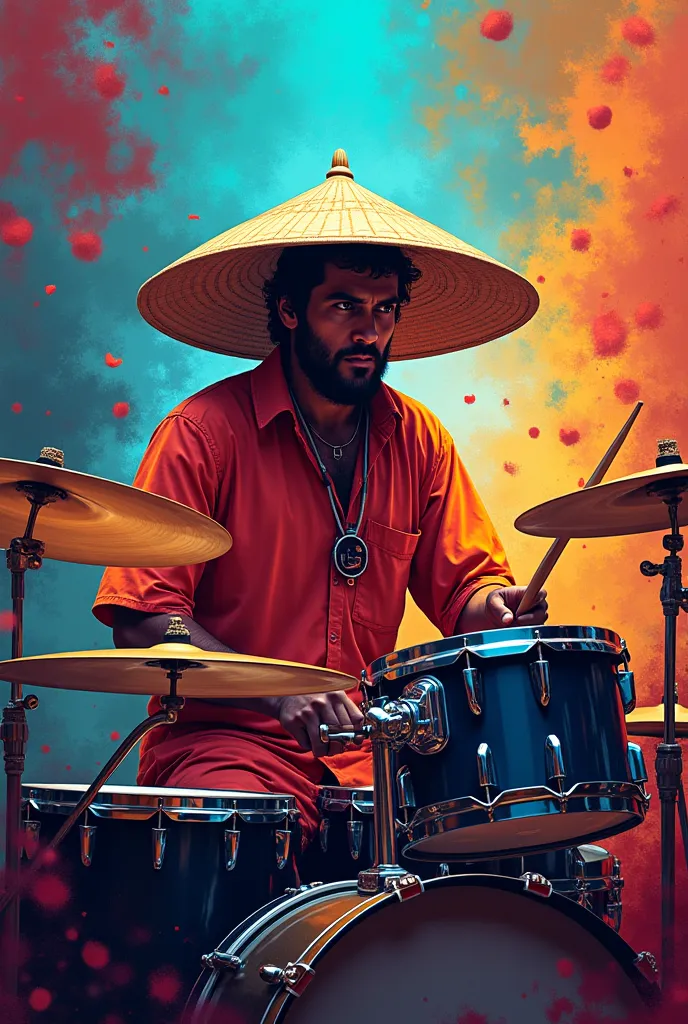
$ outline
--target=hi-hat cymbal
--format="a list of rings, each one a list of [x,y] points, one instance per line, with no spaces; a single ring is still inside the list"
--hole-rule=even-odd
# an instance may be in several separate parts
[[[40,509],[32,536],[45,543],[45,557],[73,563],[132,567],[189,565],[211,560],[225,553],[231,547],[232,539],[226,530],[212,519],[182,504],[135,487],[63,468],[59,465],[0,458],[0,547],[7,547],[12,539],[24,535],[31,506],[24,492],[17,485],[28,482],[58,489],[65,495]]]
[[[186,643],[161,643],[146,649],[114,649],[60,653],[0,661],[0,679],[25,685],[63,689],[147,695],[164,695],[169,693],[168,669],[160,663],[175,661],[175,667],[184,671],[177,685],[178,696],[206,698],[235,698],[294,695],[352,689],[358,683],[354,677],[330,669],[245,655],[206,651]]]
[[[674,491],[680,494],[688,490],[688,464],[677,463],[634,474],[558,497],[530,509],[519,516],[513,525],[524,534],[545,537],[570,537],[577,538],[604,537],[658,531],[669,532],[670,524],[668,511],[658,490]],[[683,501],[678,508],[678,526],[688,526],[688,501]]]
[[[638,707],[626,717],[626,728],[628,735],[652,737],[664,737],[664,704],[654,706]],[[675,733],[677,737],[688,737],[688,709],[676,703],[675,708]]]

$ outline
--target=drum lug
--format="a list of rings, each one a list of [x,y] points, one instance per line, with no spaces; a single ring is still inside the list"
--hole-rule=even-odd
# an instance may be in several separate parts
[[[225,869],[228,871],[233,871],[236,865],[240,840],[240,830],[234,829],[224,829],[224,857]]]
[[[481,715],[482,711],[483,698],[481,677],[478,669],[473,667],[468,664],[462,671],[466,693],[470,710],[475,715]]]
[[[648,776],[641,747],[637,743],[629,742],[627,746],[628,759],[630,774],[633,781],[640,784],[644,783],[648,781]]]
[[[153,866],[155,870],[160,870],[163,864],[166,846],[166,838],[167,828],[155,827],[152,830],[153,856]]]
[[[450,874],[450,868],[448,863],[443,862],[439,864],[438,873],[438,877],[448,877]]]
[[[411,734],[407,741],[408,747],[421,754],[434,754],[443,750],[449,739],[449,727],[444,688],[438,679],[428,676],[411,683],[404,688],[399,704],[410,706],[413,723]]]
[[[479,781],[479,785],[485,788],[489,804],[490,798],[489,787],[496,787],[497,781],[493,755],[490,746],[484,742],[479,744],[477,751],[477,764]]]
[[[287,963],[286,968],[280,968],[272,964],[263,964],[259,966],[258,971],[262,980],[271,985],[284,984],[287,991],[297,997],[301,995],[315,975],[315,971],[309,965],[302,963]]]
[[[328,818],[322,818],[320,822],[319,831],[320,846],[323,853],[327,852],[328,846],[328,837],[330,822]]]
[[[201,956],[201,964],[203,968],[207,968],[216,971],[238,971],[245,968],[245,963],[240,957],[233,955],[225,954],[216,950],[209,954],[205,954]]]
[[[351,820],[347,822],[347,834],[349,851],[351,856],[354,860],[358,860],[362,849],[363,829],[363,821]]]
[[[28,860],[32,860],[38,851],[40,843],[40,836],[41,822],[33,820],[23,820],[23,848],[25,855]]]
[[[519,877],[524,883],[524,890],[532,893],[543,898],[548,898],[551,896],[553,889],[552,883],[542,875],[538,873],[527,872]]]
[[[287,829],[275,829],[276,851],[276,857],[278,869],[282,871],[289,859],[291,839],[291,830]]]
[[[557,781],[561,793],[562,791],[562,781],[566,776],[566,772],[562,747],[559,739],[554,733],[547,736],[545,743],[546,767],[548,779]]]
[[[533,686],[539,703],[544,707],[549,704],[551,695],[550,676],[550,671],[549,660],[541,658],[541,652],[538,644],[538,659],[529,664],[529,670]]]
[[[647,951],[641,951],[635,959],[634,963],[648,981],[655,982],[658,971],[657,962],[655,956],[651,953]]]
[[[384,891],[393,892],[397,895],[400,902],[413,898],[424,892],[424,887],[423,883],[419,877],[411,873],[385,878]]]
[[[82,864],[86,867],[91,867],[96,837],[97,826],[82,825],[79,826],[80,834],[80,854]]]
[[[403,825],[408,824],[408,812],[416,808],[415,797],[410,769],[406,766],[402,766],[397,772],[396,776],[398,807],[403,816]]]

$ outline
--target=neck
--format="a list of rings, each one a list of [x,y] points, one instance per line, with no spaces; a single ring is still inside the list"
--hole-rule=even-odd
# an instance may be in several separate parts
[[[341,405],[327,399],[317,392],[301,369],[292,351],[288,358],[288,363],[286,368],[288,381],[306,421],[327,439],[335,443],[344,439],[344,435],[351,432],[355,427],[360,415],[360,408],[353,405]]]

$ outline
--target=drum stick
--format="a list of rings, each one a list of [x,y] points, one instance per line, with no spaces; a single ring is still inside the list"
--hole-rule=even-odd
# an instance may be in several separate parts
[[[539,592],[562,554],[570,538],[566,537],[560,537],[553,542],[537,569],[529,584],[516,612],[515,618],[531,609]],[[586,488],[591,487],[600,483],[618,453],[637,417],[644,403],[639,401],[626,422],[604,455],[602,459],[584,486]]]

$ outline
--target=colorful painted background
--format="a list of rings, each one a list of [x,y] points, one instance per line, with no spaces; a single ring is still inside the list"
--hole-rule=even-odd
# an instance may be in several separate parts
[[[391,367],[388,382],[429,405],[450,428],[509,550],[519,580],[526,582],[549,544],[516,533],[516,515],[546,498],[576,489],[592,470],[640,396],[646,405],[611,473],[616,476],[653,466],[658,437],[675,437],[688,453],[686,379],[688,102],[685,85],[688,20],[687,0],[512,0],[506,17],[470,0],[349,0],[348,4],[255,0],[3,0],[0,17],[0,457],[34,459],[45,444],[64,448],[68,467],[129,483],[154,426],[181,398],[248,364],[191,349],[155,333],[136,313],[135,294],[144,279],[200,242],[322,181],[336,147],[346,148],[356,180],[521,270],[541,291],[542,309],[526,329],[478,350]],[[660,534],[571,543],[549,583],[551,621],[610,627],[625,636],[632,653],[640,704],[658,703],[662,684],[662,622],[657,581],[641,577],[638,562],[663,557]],[[46,690],[32,715],[26,780],[38,782],[88,781],[144,711],[144,699]],[[112,639],[89,612],[100,569],[48,561],[27,580],[26,653],[107,647]],[[605,844],[623,859],[625,936],[636,948],[659,951],[658,801],[644,826]],[[436,637],[437,633],[411,605],[397,646]],[[679,915],[684,937],[682,968],[685,977],[688,907],[685,866],[679,862]],[[688,657],[682,620],[678,662],[681,701],[688,705]],[[0,656],[10,657],[9,615],[4,611]],[[135,764],[128,762],[114,780],[132,784]],[[8,577],[0,590],[0,610],[10,608]],[[641,741],[651,770],[655,743]]]

